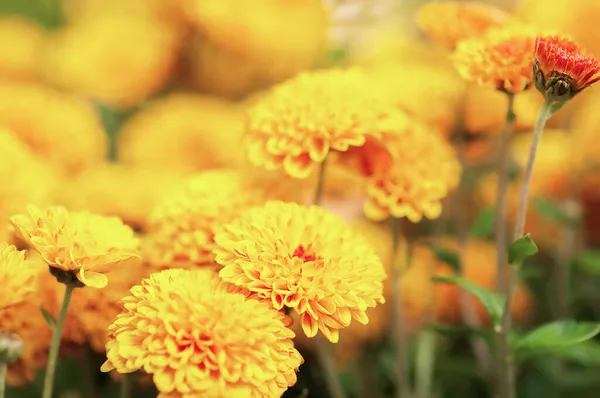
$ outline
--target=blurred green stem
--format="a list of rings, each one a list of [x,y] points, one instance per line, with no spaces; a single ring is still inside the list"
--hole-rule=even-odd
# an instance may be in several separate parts
[[[433,379],[435,363],[436,332],[425,328],[419,335],[417,344],[416,365],[416,381],[415,394],[416,398],[430,398],[432,381]]]
[[[128,374],[123,374],[122,377],[123,375],[120,385],[120,392],[119,397],[122,398],[130,398],[131,394],[131,382],[130,378]]]
[[[512,325],[510,312],[514,291],[519,279],[518,275],[521,264],[513,264],[510,273],[509,281],[506,285],[504,290],[505,304],[502,321],[500,353],[500,359],[503,363],[502,369],[503,387],[502,397],[507,398],[516,398],[516,385],[514,363],[510,350],[510,334]],[[537,152],[546,122],[552,114],[553,110],[553,104],[549,101],[545,101],[540,110],[533,135],[526,167],[524,171],[518,207],[516,224],[513,239],[513,241],[522,237],[524,232],[528,203],[530,186]]]
[[[54,378],[63,329],[67,315],[69,305],[75,284],[65,284],[65,291],[62,305],[53,333],[44,382],[43,394],[42,398],[52,398]]]
[[[5,396],[5,384],[7,369],[7,364],[3,362],[0,362],[0,398],[4,398]]]

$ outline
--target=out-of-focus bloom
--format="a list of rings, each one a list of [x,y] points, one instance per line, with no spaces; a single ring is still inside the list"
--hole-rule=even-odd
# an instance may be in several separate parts
[[[383,173],[376,173],[370,177],[367,189],[367,201],[364,208],[368,218],[375,220],[382,220],[389,217],[406,218],[413,222],[419,222],[424,217],[431,219],[439,217],[442,211],[442,199],[447,196],[449,192],[457,186],[460,176],[460,165],[456,154],[452,146],[434,131],[426,126],[414,121],[408,131],[395,137],[391,144],[399,155],[394,158],[390,168],[383,168]]]
[[[131,229],[123,224],[121,220],[115,217],[106,217],[86,212],[77,212],[69,213],[64,207],[48,207],[44,211],[34,206],[28,206],[28,213],[11,217],[11,221],[18,235],[39,253],[49,267],[59,271],[72,273],[84,285],[100,288],[106,286],[108,279],[105,274],[114,266],[125,266],[139,258],[138,251],[138,242]]]
[[[490,29],[481,37],[477,37],[459,42],[453,56],[454,65],[462,77],[477,84],[516,94],[528,89],[532,83],[533,52],[536,36],[536,31],[533,27],[521,24],[512,24],[503,27]]]
[[[69,209],[77,211],[86,210],[101,215],[118,217],[135,230],[146,230],[148,225],[148,218],[152,209],[159,200],[177,186],[182,179],[178,174],[159,169],[111,163],[106,163],[89,169],[72,179],[66,179],[58,186],[57,201]]]
[[[183,13],[180,6],[177,1],[153,0],[129,0],[125,1],[117,0],[62,0],[62,8],[66,18],[70,22],[76,22],[99,14],[108,15],[127,15],[154,21],[155,23],[168,26],[178,25],[183,25]]]
[[[587,55],[575,42],[560,36],[544,36],[536,38],[535,45],[534,80],[536,87],[549,101],[565,101],[571,98],[600,79],[600,63],[592,56]]]
[[[385,272],[380,260],[366,240],[339,218],[316,206],[306,207],[291,203],[273,201],[260,208],[254,208],[223,228],[216,236],[216,261],[224,268],[219,272],[223,280],[257,295],[278,310],[285,308],[293,309],[300,314],[303,331],[309,337],[315,336],[319,330],[332,342],[338,342],[339,330],[350,325],[352,318],[365,325],[368,321],[367,308],[376,306],[376,301],[383,302],[382,290]]]
[[[0,179],[3,183],[0,192],[0,241],[8,240],[9,234],[9,216],[26,210],[26,203],[41,205],[48,204],[57,180],[56,174],[52,168],[35,157],[34,153],[10,131],[0,126]]]
[[[39,269],[35,268],[26,258],[28,254],[24,251],[19,251],[15,246],[0,242],[0,283],[2,284],[4,293],[0,297],[0,309],[2,309],[17,304],[26,300],[28,295],[32,294],[35,290],[37,286],[37,281],[36,279],[39,275]]]
[[[493,6],[478,2],[430,2],[423,6],[420,10],[417,16],[417,22],[430,38],[451,49],[454,49],[458,42],[468,39],[480,36],[493,27],[500,27],[510,22],[511,16],[503,11]]]
[[[246,139],[250,161],[269,170],[283,169],[290,175],[297,178],[305,178],[309,176],[318,163],[322,163],[330,151],[344,152],[353,147],[360,147],[370,142],[382,140],[385,135],[403,130],[408,123],[408,117],[396,108],[388,95],[373,86],[373,80],[363,71],[356,69],[343,70],[336,69],[302,74],[275,87],[250,109],[246,129]]]
[[[47,79],[60,86],[92,98],[97,101],[120,107],[127,107],[137,104],[165,85],[170,77],[175,65],[180,44],[180,32],[165,24],[159,24],[153,19],[141,17],[137,14],[103,12],[98,14],[87,15],[68,25],[54,34],[48,41],[44,57],[44,73]]]
[[[13,17],[5,18],[0,19],[0,47],[2,50],[0,53],[0,80],[6,80],[33,81],[39,79],[39,64],[38,59],[43,41],[44,31],[42,27],[32,21]]]
[[[177,93],[160,99],[152,103],[125,123],[119,135],[119,158],[124,164],[185,172],[192,172],[210,168],[233,167],[248,163],[241,160],[246,158],[241,147],[243,125],[243,114],[240,106],[230,102],[197,95]]]
[[[264,303],[246,298],[242,295],[227,293],[216,274],[208,270],[168,270],[153,274],[131,290],[131,294],[122,300],[123,309],[109,329],[110,339],[106,346],[108,360],[102,367],[103,372],[115,369],[121,373],[130,373],[140,369],[152,375],[162,398],[209,396],[217,398],[239,398],[280,397],[287,388],[296,382],[296,371],[303,360],[293,345],[294,333],[283,325],[281,314]]]
[[[148,233],[143,242],[144,256],[152,268],[158,269],[202,266],[214,264],[214,234],[223,224],[229,222],[246,209],[263,203],[267,197],[265,191],[247,179],[244,173],[231,170],[215,170],[194,175],[179,189],[175,190],[158,203],[150,215]]]
[[[91,107],[74,97],[37,84],[15,83],[5,83],[0,86],[0,125],[11,129],[16,136],[30,147],[36,156],[47,161],[66,173],[73,174],[93,164],[101,162],[104,158],[107,150],[107,139],[99,119]]]

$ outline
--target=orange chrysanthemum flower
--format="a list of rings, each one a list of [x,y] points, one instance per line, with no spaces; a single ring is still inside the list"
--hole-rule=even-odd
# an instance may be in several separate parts
[[[109,328],[111,337],[106,347],[108,360],[102,367],[103,372],[115,369],[121,373],[129,373],[142,369],[152,375],[162,398],[189,398],[203,396],[218,398],[279,398],[289,386],[296,383],[296,371],[303,361],[293,344],[294,333],[283,325],[281,314],[264,303],[246,298],[240,294],[227,293],[224,285],[213,271],[205,270],[186,270],[176,269],[153,274],[131,289],[131,294],[122,300],[123,310]]]
[[[34,206],[28,206],[28,214],[12,216],[11,222],[19,236],[39,253],[51,270],[59,279],[68,274],[74,276],[83,285],[99,288],[106,286],[108,280],[105,274],[115,265],[125,265],[138,259],[138,241],[130,227],[124,225],[122,221],[115,217],[106,217],[86,212],[77,212],[69,213],[64,207],[48,207],[43,211]]]
[[[499,27],[508,23],[511,19],[510,15],[495,7],[487,4],[475,2],[468,3],[462,2],[445,2],[441,3],[431,2],[420,8],[417,18],[417,23],[432,39],[453,50],[460,41],[480,36],[492,27]]]
[[[420,222],[423,217],[434,219],[440,216],[442,209],[442,199],[447,196],[450,191],[457,186],[460,176],[460,166],[456,153],[449,143],[428,127],[415,121],[411,129],[405,133],[397,136],[392,144],[393,149],[400,155],[392,161],[391,167],[381,168],[384,172],[378,172],[370,177],[367,189],[367,201],[364,207],[366,216],[373,220],[382,220],[389,217],[406,218],[413,222]]]
[[[225,226],[216,236],[216,261],[224,268],[219,272],[223,280],[255,294],[261,299],[269,301],[277,311],[286,308],[294,309],[300,314],[303,331],[309,337],[315,336],[319,330],[332,342],[338,342],[339,329],[349,326],[352,318],[366,325],[368,321],[366,309],[375,306],[377,301],[383,302],[382,290],[385,273],[383,266],[371,245],[359,234],[337,217],[316,206],[306,207],[297,204],[273,201],[263,207],[252,209],[233,222]]]
[[[533,52],[536,35],[534,28],[524,25],[512,25],[501,28],[490,29],[482,38],[474,38],[458,43],[453,59],[456,68],[463,78],[474,81],[481,85],[490,86],[496,89],[516,94],[529,88],[532,83]]]
[[[248,145],[250,160],[255,164],[271,170],[282,169],[291,176],[298,178],[307,178],[318,163],[322,162],[330,151],[346,152],[350,147],[360,147],[371,141],[382,139],[389,132],[403,131],[407,123],[406,115],[398,110],[389,96],[383,90],[375,88],[373,81],[368,75],[357,69],[343,70],[330,70],[304,73],[275,87],[250,109],[246,131],[246,141]]]
[[[0,242],[0,283],[4,291],[0,297],[0,309],[8,307],[19,303],[25,300],[35,289],[37,284],[36,279],[39,274],[38,270],[26,259],[28,254],[24,251],[20,251],[14,246]]]
[[[533,68],[534,81],[537,89],[550,101],[562,102],[571,98],[600,79],[600,63],[592,56],[586,54],[584,50],[580,48],[578,44],[568,39],[558,36],[543,36],[537,38],[535,44],[535,60]]]

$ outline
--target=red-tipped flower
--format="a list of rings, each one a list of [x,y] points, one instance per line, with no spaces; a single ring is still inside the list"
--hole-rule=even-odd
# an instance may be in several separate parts
[[[562,102],[571,98],[600,79],[600,64],[593,56],[589,56],[578,44],[568,39],[558,36],[544,36],[536,38],[535,51],[535,60],[533,68],[534,81],[537,89],[549,100]]]

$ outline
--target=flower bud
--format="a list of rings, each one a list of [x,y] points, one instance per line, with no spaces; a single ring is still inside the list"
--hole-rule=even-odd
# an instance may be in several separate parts
[[[10,364],[16,361],[22,354],[25,348],[23,340],[16,334],[9,332],[0,332],[0,363]]]

